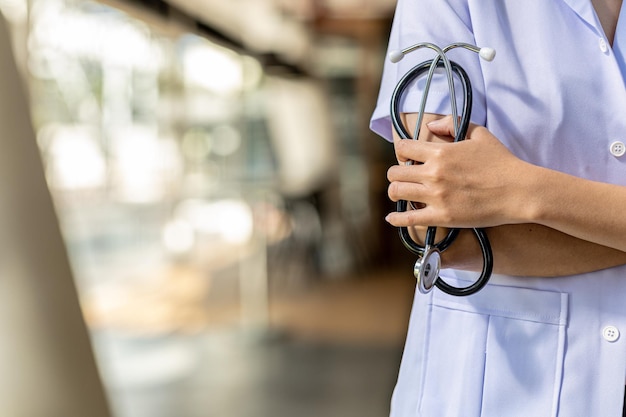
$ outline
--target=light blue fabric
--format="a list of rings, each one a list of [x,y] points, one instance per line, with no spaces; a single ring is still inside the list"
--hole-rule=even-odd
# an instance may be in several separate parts
[[[568,318],[568,294],[548,291],[491,285],[471,298],[457,297],[438,292],[433,295],[426,359],[424,386],[419,410],[422,416],[458,416],[459,403],[467,416],[487,415],[504,417],[549,416],[557,415],[565,342],[565,329]]]
[[[452,300],[436,291],[427,296],[416,293],[402,362],[391,404],[392,417],[511,417],[516,416],[605,417],[621,416],[626,374],[626,266],[562,278],[530,278],[495,275],[484,290],[463,300]],[[474,84],[473,122],[486,125],[514,154],[531,163],[585,178],[626,186],[626,156],[613,156],[610,151],[611,142],[626,141],[626,90],[618,59],[606,38],[590,0],[399,0],[389,43],[390,51],[427,41],[443,46],[458,40],[495,48],[498,54],[492,63],[480,62],[474,53],[456,50],[452,58],[465,68]],[[425,51],[408,55],[398,64],[385,63],[379,98],[371,120],[372,129],[390,141],[389,99],[398,79],[413,66],[433,56]],[[427,107],[427,112],[449,114],[447,88],[435,87]],[[403,111],[416,112],[422,95],[419,82],[405,97]],[[443,271],[445,279],[463,286],[476,275],[459,271]],[[605,326],[614,326],[622,335],[611,342],[602,336]],[[617,37],[626,36],[626,20],[620,20]],[[510,304],[511,314],[497,313]],[[532,312],[546,319],[531,320]],[[412,270],[407,265],[407,280]],[[495,301],[501,307],[491,308]]]

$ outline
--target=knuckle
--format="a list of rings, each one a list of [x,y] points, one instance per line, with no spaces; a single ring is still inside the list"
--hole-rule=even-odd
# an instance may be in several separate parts
[[[388,197],[393,201],[398,201],[397,197],[399,193],[399,186],[397,182],[391,182],[388,188]]]
[[[411,160],[411,156],[413,151],[413,146],[415,146],[415,141],[408,139],[403,139],[396,142],[395,147],[395,151],[397,159],[404,162],[404,161]]]
[[[431,159],[435,161],[439,164],[441,164],[445,159],[446,151],[446,147],[442,146],[438,146],[431,151],[432,152]]]
[[[397,172],[399,167],[398,165],[394,165],[387,170],[387,178],[389,182],[392,182],[396,180],[397,178]]]
[[[438,211],[438,224],[441,226],[451,226],[455,221],[455,213],[451,209],[449,205],[442,205]]]
[[[440,184],[444,182],[445,178],[446,171],[444,167],[440,164],[435,164],[430,167],[429,172],[430,179],[431,183],[436,184]]]
[[[450,225],[454,223],[454,217],[452,213],[448,210],[444,209],[441,214],[441,225],[446,226]]]
[[[443,188],[439,186],[438,187],[436,183],[434,184],[436,185],[431,188],[431,198],[441,204],[445,203],[447,199],[447,193],[444,188]]]
[[[396,156],[399,158],[405,154],[406,152],[407,144],[407,140],[403,139],[395,142],[395,146]]]

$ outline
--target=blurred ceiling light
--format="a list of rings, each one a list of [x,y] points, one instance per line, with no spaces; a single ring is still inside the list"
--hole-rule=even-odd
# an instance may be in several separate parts
[[[163,58],[159,44],[152,39],[149,31],[145,25],[138,21],[132,20],[120,12],[111,13],[106,15],[84,13],[74,9],[64,8],[55,3],[50,3],[50,7],[38,7],[29,42],[32,50],[38,52],[44,51],[48,48],[71,55],[98,60],[110,65],[136,68],[148,71],[157,71],[162,65]]]
[[[183,219],[191,224],[196,231],[208,235],[215,235],[227,243],[236,244],[243,244],[250,240],[253,234],[254,229],[253,212],[245,201],[234,199],[229,199],[212,202],[194,199],[190,199],[182,202],[176,209],[176,218]]]
[[[308,29],[300,22],[289,18],[281,12],[272,1],[246,0],[240,0],[240,10],[245,8],[246,13],[238,13],[238,24],[241,38],[246,45],[253,50],[265,53],[274,52],[292,62],[299,62],[308,56],[310,42]]]
[[[186,254],[192,250],[195,243],[195,238],[193,228],[189,222],[179,219],[168,222],[164,227],[162,237],[163,243],[167,251],[176,255]]]
[[[195,41],[188,42],[190,37],[186,37],[187,42],[184,46],[183,64],[184,70],[184,75],[187,83],[192,86],[204,88],[214,93],[224,95],[235,94],[241,91],[244,84],[244,80],[243,67],[241,57],[231,51],[212,44],[200,38],[194,37]]]
[[[97,133],[89,127],[75,126],[53,126],[49,125],[41,129],[39,133],[39,142],[46,145],[48,156],[48,177],[52,187],[60,189],[74,190],[101,187],[106,184],[106,166],[103,154],[98,142]]]
[[[116,196],[121,201],[133,203],[151,203],[159,200],[164,196],[172,176],[180,171],[180,160],[174,140],[161,138],[153,127],[136,125],[115,129],[111,135],[111,173]]]
[[[162,60],[161,51],[157,43],[152,40],[149,30],[143,24],[120,21],[113,29],[105,25],[106,29],[102,28],[105,34],[101,47],[102,47],[103,60],[110,65],[122,66],[138,68],[155,72],[160,68],[160,61]]]
[[[187,13],[230,37],[244,44],[246,48],[257,53],[274,53],[293,63],[308,59],[311,40],[311,34],[301,22],[286,15],[277,5],[275,0],[239,0],[235,1],[213,0],[170,0],[171,3]]]
[[[219,216],[215,219],[220,221],[220,232],[225,241],[232,243],[245,243],[251,239],[253,232],[253,216],[249,206],[242,201],[232,200],[226,200],[215,204],[215,208]]]
[[[28,9],[27,0],[0,0],[0,10],[7,20],[14,23],[24,22],[27,18],[27,14]]]

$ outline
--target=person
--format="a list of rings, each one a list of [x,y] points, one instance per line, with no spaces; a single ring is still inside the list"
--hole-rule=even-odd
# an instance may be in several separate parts
[[[443,46],[457,41],[495,48],[497,55],[493,62],[481,62],[477,55],[460,49],[451,50],[448,57],[465,68],[473,84],[472,124],[465,141],[450,143],[453,130],[446,81],[437,77],[431,89],[419,140],[401,140],[394,134],[389,117],[390,95],[400,77],[415,65],[435,55],[425,48],[411,53],[398,63],[385,62],[378,102],[371,118],[371,129],[393,143],[399,164],[388,169],[390,199],[421,202],[420,208],[386,216],[392,226],[410,226],[418,238],[429,224],[437,227],[486,228],[494,254],[494,274],[486,288],[468,297],[453,297],[435,289],[427,294],[415,294],[404,351],[389,413],[394,417],[511,417],[515,416],[608,417],[623,415],[626,374],[626,190],[626,9],[621,0],[497,0],[398,0],[389,41],[389,50],[401,49],[423,41]],[[466,229],[443,255],[441,277],[454,286],[468,286],[482,266],[482,257],[472,234]],[[407,127],[415,124],[423,86],[418,82],[403,99],[402,110]],[[420,164],[404,165],[409,160]]]

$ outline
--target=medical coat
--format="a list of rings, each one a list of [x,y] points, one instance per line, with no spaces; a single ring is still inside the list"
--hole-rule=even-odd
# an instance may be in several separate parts
[[[390,407],[392,417],[550,417],[621,417],[626,373],[626,266],[586,274],[557,278],[525,278],[495,275],[488,286],[478,293],[465,298],[449,296],[436,289],[426,296],[416,292],[400,371]],[[611,47],[589,0],[399,0],[389,42],[389,50],[400,49],[419,42],[432,42],[442,46],[459,41],[496,48],[497,54],[493,63],[480,61],[477,55],[465,50],[450,51],[449,57],[463,66],[472,80],[474,89],[473,122],[488,127],[519,159],[581,177],[626,186],[626,99],[625,74],[620,73],[619,58],[625,53]],[[391,141],[389,114],[390,95],[398,79],[413,66],[434,56],[432,51],[422,50],[407,55],[399,64],[386,62],[377,106],[372,117],[371,129]],[[446,83],[434,82],[426,111],[443,114],[450,114]],[[418,112],[422,82],[411,89],[402,105],[403,112]],[[475,274],[445,269],[441,274],[449,283],[466,286],[466,280],[475,280]],[[626,35],[626,17],[618,23],[618,35]],[[624,208],[615,207],[615,216],[622,216]]]

